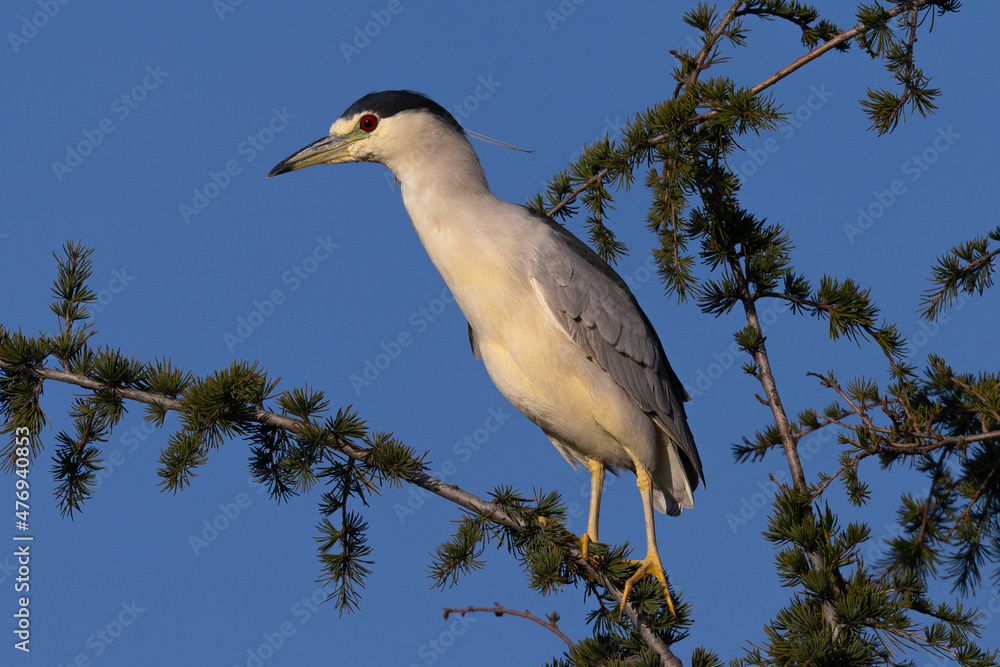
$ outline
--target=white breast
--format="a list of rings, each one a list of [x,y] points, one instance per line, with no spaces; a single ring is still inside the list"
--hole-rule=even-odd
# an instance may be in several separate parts
[[[546,242],[551,229],[524,214],[523,209],[490,196],[473,210],[458,211],[451,209],[439,217],[430,202],[435,200],[425,190],[406,202],[415,226],[430,257],[442,275],[472,327],[483,361],[494,383],[519,411],[576,453],[632,470],[634,464],[620,443],[625,442],[653,467],[655,456],[655,426],[622,389],[568,337],[549,312],[529,274],[531,248]],[[480,223],[485,218],[491,221],[492,228]]]

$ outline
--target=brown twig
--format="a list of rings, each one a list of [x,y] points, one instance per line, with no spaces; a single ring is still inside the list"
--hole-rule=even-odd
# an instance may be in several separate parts
[[[780,69],[774,74],[757,84],[751,89],[752,93],[756,94],[768,88],[800,68],[838,46],[852,39],[865,30],[862,24],[842,32],[786,66]],[[933,0],[916,0],[912,4],[895,7],[884,12],[887,18],[892,18],[909,9],[916,11],[925,6],[931,4]]]
[[[930,522],[930,515],[935,506],[936,487],[941,475],[944,460],[948,454],[948,450],[943,450],[941,453],[934,470],[923,513],[920,529],[915,541],[919,548],[923,548],[925,535]]]
[[[548,217],[554,217],[556,213],[573,201],[579,194],[601,180],[610,171],[606,168],[602,168],[581,185],[576,188],[566,195],[554,206],[546,211]]]
[[[729,269],[739,288],[739,297],[744,309],[748,325],[760,334],[760,341],[750,352],[759,370],[758,379],[766,395],[766,404],[771,410],[791,474],[794,488],[803,493],[808,493],[808,485],[798,451],[796,438],[781,400],[770,364],[762,329],[756,308],[756,300],[750,289],[749,282],[737,257],[729,257]],[[842,629],[832,604],[828,599],[821,602],[824,621],[835,639],[840,635]],[[806,549],[806,554],[812,568],[818,571],[823,569],[824,565],[823,557],[817,551]],[[813,514],[811,504],[805,507],[803,519],[812,520]],[[703,198],[710,201],[713,194],[703,189]]]
[[[456,608],[444,608],[444,619],[448,620],[450,613],[460,613],[463,617],[466,613],[473,612],[489,612],[494,613],[497,617],[508,614],[528,619],[546,628],[555,634],[566,643],[571,650],[576,650],[576,644],[559,629],[555,620],[546,621],[531,614],[528,610],[522,611],[514,610],[503,607],[499,602],[494,602],[494,607],[482,607],[470,606],[462,609]]]
[[[735,18],[739,7],[743,4],[743,0],[736,0],[712,32],[709,38],[693,59],[691,72],[682,80],[678,81],[673,94],[675,100],[684,86],[689,86],[697,81],[701,71],[707,69],[704,64],[719,38],[728,26]]]
[[[934,432],[909,429],[888,428],[876,426],[867,413],[869,408],[888,405],[884,402],[855,404],[838,383],[827,377],[814,372],[808,372],[807,375],[819,378],[823,385],[836,391],[851,407],[851,412],[859,416],[864,426],[872,432],[883,436],[883,441],[878,444],[879,448],[892,452],[910,454],[931,452],[942,446],[967,444],[1000,438],[1000,429],[976,434],[947,436]],[[974,392],[971,388],[957,380],[955,381],[975,396],[981,403],[986,404],[985,399]],[[847,429],[852,428],[842,421],[823,416],[831,423]],[[891,439],[899,436],[912,438],[915,442],[907,442]]]

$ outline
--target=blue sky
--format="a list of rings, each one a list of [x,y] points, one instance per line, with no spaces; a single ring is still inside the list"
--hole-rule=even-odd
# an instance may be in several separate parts
[[[578,533],[585,528],[589,478],[570,469],[540,431],[508,405],[468,349],[464,319],[419,244],[387,170],[370,164],[316,168],[266,181],[271,166],[320,136],[348,104],[371,90],[407,88],[423,91],[451,110],[466,127],[536,152],[527,154],[476,144],[496,194],[523,202],[591,142],[673,91],[671,48],[693,44],[694,32],[680,20],[690,3],[423,3],[401,0],[351,4],[311,2],[97,3],[11,0],[0,9],[3,106],[0,215],[0,322],[29,331],[55,329],[48,307],[55,252],[67,238],[94,248],[97,342],[148,359],[162,355],[201,375],[236,358],[256,359],[288,388],[308,384],[429,456],[439,476],[481,495],[500,484],[562,491]],[[386,489],[366,512],[376,562],[358,614],[341,618],[323,599],[315,554],[318,490],[278,507],[249,480],[246,444],[232,441],[213,454],[190,488],[175,496],[157,491],[156,458],[169,433],[150,428],[135,407],[106,445],[106,467],[99,491],[75,520],[60,518],[52,500],[48,454],[34,463],[32,483],[32,652],[15,651],[9,614],[15,609],[13,541],[0,550],[0,608],[4,617],[0,663],[14,665],[538,665],[564,650],[559,638],[524,620],[483,615],[445,622],[442,607],[501,604],[542,615],[557,610],[570,637],[587,635],[580,589],[543,599],[527,589],[518,566],[502,551],[488,552],[488,567],[447,591],[429,590],[428,555],[452,530],[457,508],[409,489]],[[940,325],[922,326],[915,313],[935,256],[995,225],[996,123],[997,3],[969,3],[918,41],[919,59],[944,93],[935,116],[911,119],[892,136],[876,138],[856,103],[866,88],[890,85],[881,67],[859,52],[826,55],[772,89],[793,120],[773,135],[745,137],[738,165],[749,210],[786,226],[796,245],[793,261],[815,282],[825,273],[859,280],[912,341],[917,359],[936,351],[962,371],[997,367],[995,294],[960,302]],[[618,266],[662,337],[673,366],[695,399],[687,409],[709,481],[691,512],[657,519],[664,567],[693,608],[697,624],[675,651],[686,660],[698,644],[735,658],[788,596],[773,573],[771,548],[762,539],[772,474],[788,475],[782,459],[735,465],[729,446],[770,419],[731,349],[737,314],[716,319],[664,297],[648,261],[647,194],[640,187],[620,198],[611,225],[632,251]],[[824,325],[761,305],[779,388],[791,412],[833,401],[805,371],[886,377],[872,347],[827,340]],[[750,21],[750,46],[714,72],[751,86],[803,53],[792,26]],[[632,475],[607,481],[601,537],[642,544],[642,514]],[[870,465],[872,541],[893,535],[892,518],[900,490],[923,486],[908,470],[882,475]],[[831,433],[802,443],[807,474],[833,469],[838,451]],[[54,428],[40,435],[51,449],[73,391],[49,382],[43,400]],[[987,591],[980,599],[991,611],[986,635],[999,636],[1000,597]],[[12,505],[13,480],[0,480],[0,505]],[[827,17],[846,27],[852,17],[841,9]],[[0,541],[16,533],[9,514]]]

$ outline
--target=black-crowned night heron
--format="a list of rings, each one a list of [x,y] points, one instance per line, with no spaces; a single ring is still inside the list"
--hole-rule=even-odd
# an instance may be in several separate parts
[[[268,177],[313,165],[363,161],[380,163],[390,168],[401,188],[403,201],[423,245],[467,318],[473,354],[482,360],[499,390],[548,436],[570,465],[585,464],[592,476],[588,531],[580,538],[585,558],[591,541],[597,541],[601,495],[606,470],[633,469],[642,496],[648,552],[625,587],[623,603],[636,580],[650,574],[658,579],[672,608],[657,548],[653,509],[673,515],[693,506],[693,490],[703,477],[701,461],[682,406],[687,394],[670,366],[656,333],[622,278],[590,248],[550,218],[528,208],[502,201],[491,193],[478,158],[463,129],[450,113],[427,97],[407,90],[370,93],[353,104],[334,122],[328,135],[278,163]]]

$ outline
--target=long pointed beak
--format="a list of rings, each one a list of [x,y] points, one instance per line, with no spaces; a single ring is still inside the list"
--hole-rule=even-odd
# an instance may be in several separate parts
[[[345,147],[359,138],[350,133],[346,135],[332,135],[319,139],[279,162],[268,174],[267,178],[318,164],[333,164],[352,160]]]

